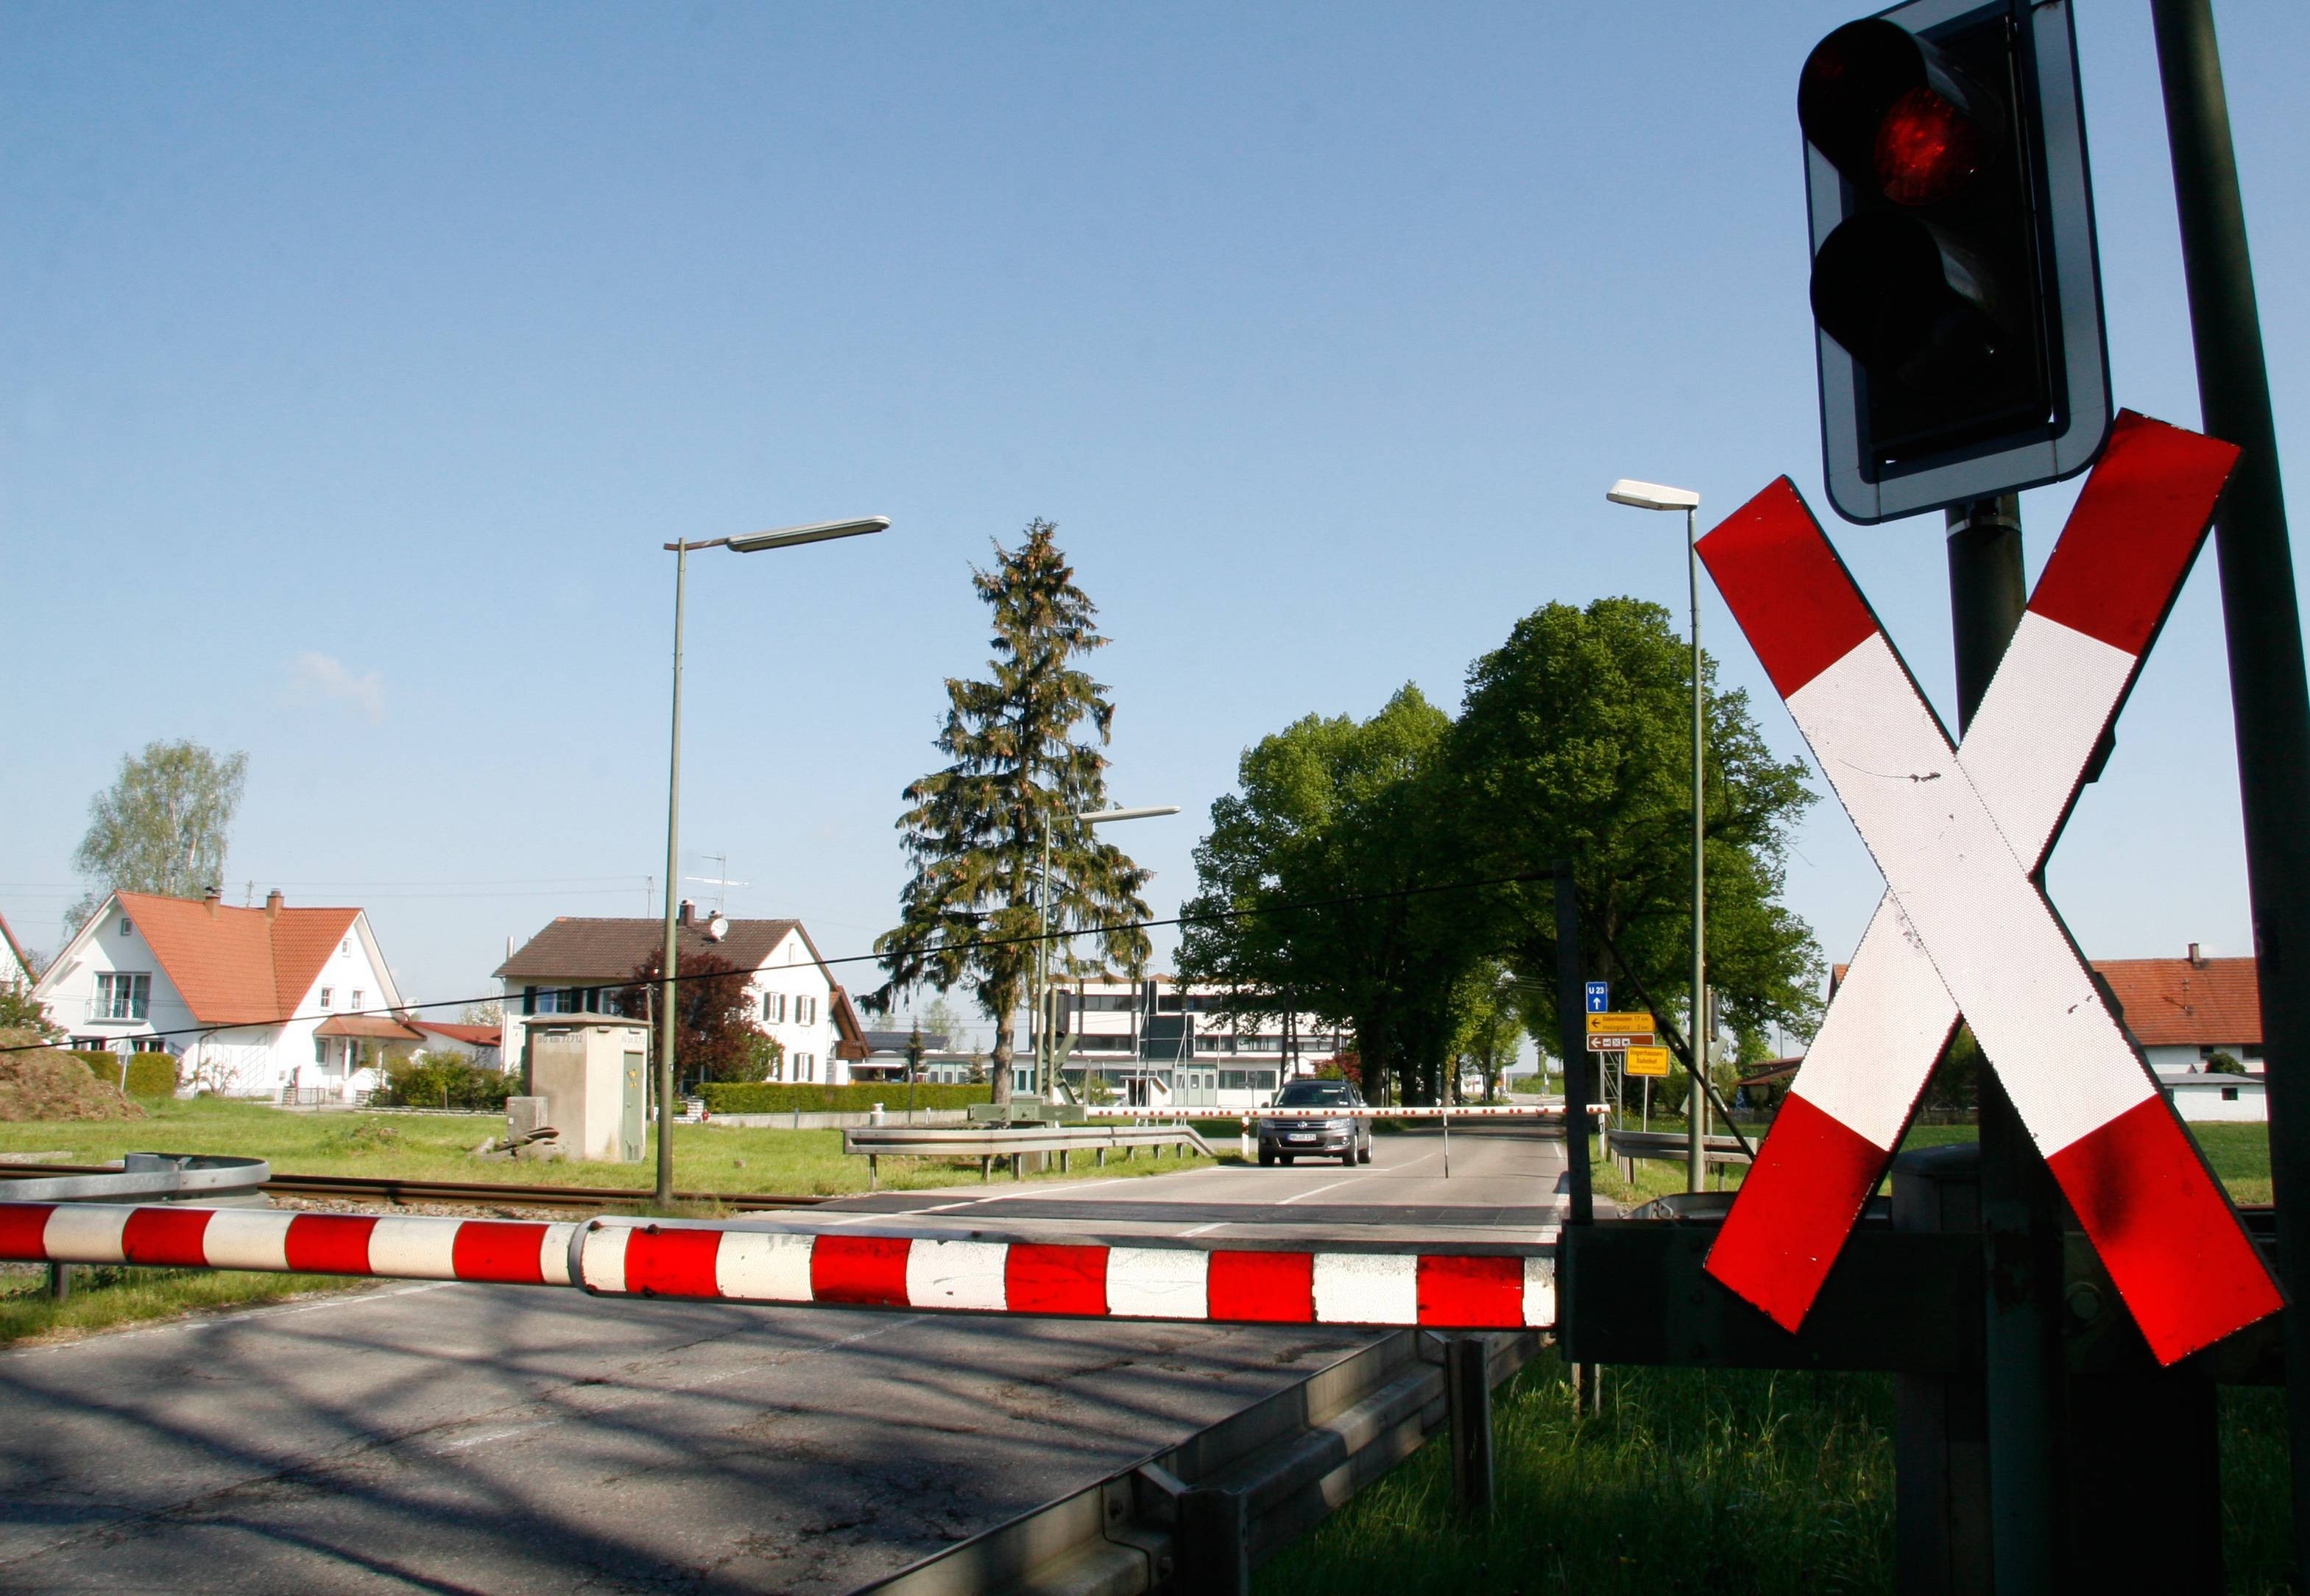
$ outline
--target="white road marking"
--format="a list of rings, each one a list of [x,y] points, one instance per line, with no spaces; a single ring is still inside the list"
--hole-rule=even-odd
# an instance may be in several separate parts
[[[1359,1177],[1349,1176],[1280,1200],[1278,1205],[1288,1204],[1343,1185]]]

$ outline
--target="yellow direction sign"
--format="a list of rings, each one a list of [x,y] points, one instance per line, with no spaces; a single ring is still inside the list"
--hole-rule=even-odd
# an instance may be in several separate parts
[[[1628,1076],[1664,1078],[1668,1075],[1671,1058],[1670,1050],[1664,1046],[1631,1046],[1626,1050],[1623,1070]]]
[[[1585,1014],[1588,1035],[1648,1036],[1656,1029],[1654,1016],[1648,1013],[1602,1012]]]

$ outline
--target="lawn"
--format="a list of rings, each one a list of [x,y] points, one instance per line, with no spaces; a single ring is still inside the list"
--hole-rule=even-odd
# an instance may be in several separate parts
[[[476,1157],[473,1149],[504,1131],[501,1115],[292,1114],[259,1105],[220,1099],[164,1099],[150,1105],[152,1118],[130,1121],[0,1123],[0,1152],[64,1151],[65,1162],[105,1162],[130,1149],[265,1157],[280,1173],[650,1188],[655,1184],[655,1132],[643,1160],[638,1163],[532,1162]],[[843,1153],[840,1130],[745,1129],[706,1124],[675,1126],[675,1179],[681,1189],[795,1195],[838,1195],[869,1189],[865,1158]],[[923,1189],[977,1180],[977,1160],[885,1158],[880,1167],[883,1189]],[[1215,1160],[1193,1154],[1154,1158],[1143,1153],[1131,1161],[1113,1154],[1105,1171],[1094,1169],[1089,1154],[1078,1157],[1069,1175],[1029,1175],[1029,1180],[1135,1175],[1209,1166]],[[1232,1139],[1214,1144],[1224,1161],[1235,1158]]]
[[[2272,1199],[2266,1125],[2245,1123],[2197,1123],[2188,1128],[2235,1202],[2267,1205]],[[1684,1190],[1684,1167],[1680,1161],[1637,1159],[1635,1184],[1628,1184],[1618,1161],[1602,1158],[1601,1139],[1593,1144],[1592,1172],[1596,1194],[1629,1205]],[[1914,1126],[1903,1143],[1905,1150],[1976,1141],[1978,1128],[1971,1125]],[[1737,1188],[1745,1171],[1741,1167],[1711,1167],[1710,1189]],[[1763,1127],[1743,1123],[1741,1128],[1753,1143],[1761,1140]],[[1655,1115],[1652,1128],[1681,1130],[1681,1122],[1664,1123]]]
[[[1260,1596],[1402,1596],[1479,1590],[1493,1596],[1564,1591],[1592,1596],[1788,1592],[1792,1596],[1891,1590],[1894,1516],[1891,1376],[1637,1368],[1606,1369],[1601,1415],[1578,1417],[1552,1350],[1495,1397],[1497,1513],[1489,1529],[1465,1526],[1452,1511],[1448,1453],[1440,1437],[1258,1573]],[[2257,1388],[2220,1392],[2228,1589],[2254,1594],[2289,1590],[2283,1393]]]

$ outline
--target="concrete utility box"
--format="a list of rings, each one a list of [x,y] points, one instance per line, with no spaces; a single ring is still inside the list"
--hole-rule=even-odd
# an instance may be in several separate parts
[[[649,1028],[642,1021],[612,1016],[571,1014],[532,1021],[526,1028],[523,1075],[525,1093],[546,1099],[545,1122],[557,1128],[559,1144],[568,1157],[590,1160],[638,1161],[643,1157]]]

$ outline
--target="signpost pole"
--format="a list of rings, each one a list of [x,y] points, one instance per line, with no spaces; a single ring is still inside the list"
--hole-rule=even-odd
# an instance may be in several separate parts
[[[2232,693],[2248,877],[2262,1013],[2273,1195],[2278,1210],[2278,1275],[2297,1305],[2310,1297],[2310,831],[2300,824],[2310,805],[2310,700],[2271,402],[2225,91],[2210,0],[2151,0],[2205,430],[2243,449],[2217,520],[2216,542]],[[2310,1314],[2298,1306],[2285,1315],[2296,1554],[2305,1584],[2310,1584]]]
[[[1576,890],[1569,862],[1559,861],[1554,863],[1554,899],[1559,985],[1559,1051],[1565,1071],[1565,1114],[1568,1168],[1569,1222],[1581,1225],[1593,1223],[1594,1213],[1588,1151],[1588,1118],[1586,1023],[1583,1003],[1584,987]]]
[[[1992,1068],[1979,1071],[1981,1210],[1988,1276],[1984,1296],[1985,1366],[1982,1387],[1990,1484],[1992,1559],[1997,1592],[2016,1592],[2053,1589],[2058,1564],[2062,1457],[2059,1206],[2048,1175]],[[2017,495],[2005,495],[1950,510],[1948,549],[1960,733],[1970,721],[2021,619],[2028,596]]]

